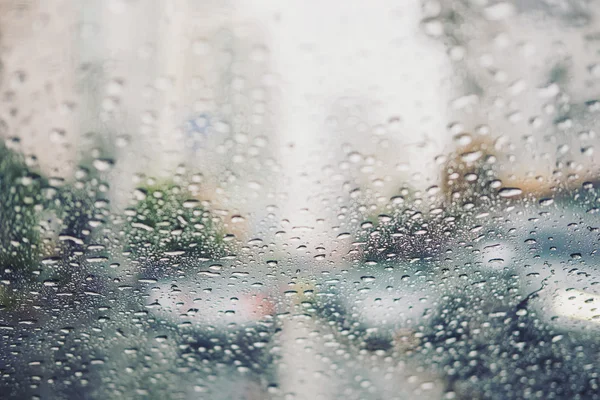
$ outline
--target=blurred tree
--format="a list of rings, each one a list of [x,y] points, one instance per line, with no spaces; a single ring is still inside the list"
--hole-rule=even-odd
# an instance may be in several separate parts
[[[474,137],[468,134],[461,134],[457,140],[466,142],[450,154],[442,172],[442,178],[441,187],[448,207],[467,211],[472,207],[489,205],[495,194],[494,187],[494,182],[498,180],[496,164],[498,153],[491,138],[486,136],[478,136]]]
[[[127,210],[127,219],[125,230],[127,237],[127,246],[134,258],[157,261],[169,256],[183,256],[208,259],[220,257],[224,252],[223,235],[218,226],[218,220],[212,213],[202,207],[201,202],[193,198],[183,189],[171,182],[166,182],[138,188],[135,193],[137,201],[133,207]]]
[[[41,254],[40,227],[40,213],[44,207],[43,189],[47,186],[47,180],[43,177],[29,168],[25,162],[24,157],[8,148],[0,142],[0,221],[1,225],[0,234],[0,263],[2,279],[15,283],[15,281],[28,280],[32,278],[33,271],[37,269]]]
[[[366,261],[381,261],[390,259],[403,260],[432,258],[437,256],[446,249],[445,245],[456,230],[456,217],[451,216],[446,210],[439,207],[441,200],[438,195],[439,189],[434,187],[426,193],[419,192],[409,187],[402,187],[397,195],[393,196],[385,206],[367,214],[356,234],[358,240],[365,243],[363,256]]]

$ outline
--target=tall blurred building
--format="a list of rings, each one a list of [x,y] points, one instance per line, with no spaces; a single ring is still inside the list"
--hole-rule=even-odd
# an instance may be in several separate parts
[[[19,142],[19,149],[26,154],[35,155],[42,169],[53,175],[67,175],[73,171],[76,150],[80,139],[77,127],[77,114],[80,109],[77,87],[78,56],[77,51],[77,11],[72,2],[59,0],[50,2],[26,1],[0,1],[0,37],[2,101],[3,105],[0,115],[2,122],[2,139],[9,139],[14,143]]]
[[[239,11],[231,2],[201,1],[85,1],[77,3],[57,0],[48,2],[30,1],[5,1],[1,3],[3,80],[5,108],[3,138],[18,137],[23,151],[36,156],[44,173],[70,178],[80,163],[91,164],[90,159],[99,158],[115,161],[114,168],[104,173],[111,186],[111,198],[116,209],[126,206],[133,188],[140,183],[136,175],[170,180],[183,164],[187,175],[199,172],[194,179],[200,183],[200,197],[216,201],[216,207],[227,208],[239,213],[248,212],[248,192],[257,197],[264,184],[248,177],[260,175],[261,168],[273,168],[275,161],[269,158],[274,116],[270,97],[269,56],[260,24]]]
[[[428,14],[423,23],[431,35],[446,45],[455,75],[453,82],[453,97],[449,99],[449,124],[453,126],[450,134],[468,133],[477,136],[487,136],[492,142],[504,185],[522,187],[524,191],[546,191],[558,182],[577,186],[587,179],[591,179],[597,174],[598,162],[593,150],[595,133],[593,123],[598,96],[598,68],[594,60],[598,49],[597,32],[597,7],[594,3],[576,1],[556,2],[521,1],[517,2],[493,1],[443,2],[427,1]],[[460,149],[460,139],[454,145]]]

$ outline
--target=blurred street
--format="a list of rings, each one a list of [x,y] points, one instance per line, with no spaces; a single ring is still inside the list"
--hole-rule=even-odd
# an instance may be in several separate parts
[[[0,272],[0,397],[15,399],[347,399],[599,399],[600,347],[600,272],[598,265],[600,181],[596,126],[600,108],[599,5],[584,1],[404,0],[282,3],[278,1],[0,0]]]

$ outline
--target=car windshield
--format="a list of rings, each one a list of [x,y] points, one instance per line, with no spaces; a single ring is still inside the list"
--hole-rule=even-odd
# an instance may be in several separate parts
[[[248,400],[411,399],[600,399],[600,159],[596,151],[600,101],[600,4],[587,0],[386,0],[366,1],[187,0],[0,0],[0,397],[4,399],[236,399]]]

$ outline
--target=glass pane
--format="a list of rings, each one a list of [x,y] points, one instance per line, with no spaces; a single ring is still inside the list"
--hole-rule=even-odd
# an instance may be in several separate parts
[[[600,5],[586,0],[325,1],[217,0],[0,0],[0,398],[19,399],[600,399],[600,328],[600,204],[597,123],[600,106]]]

